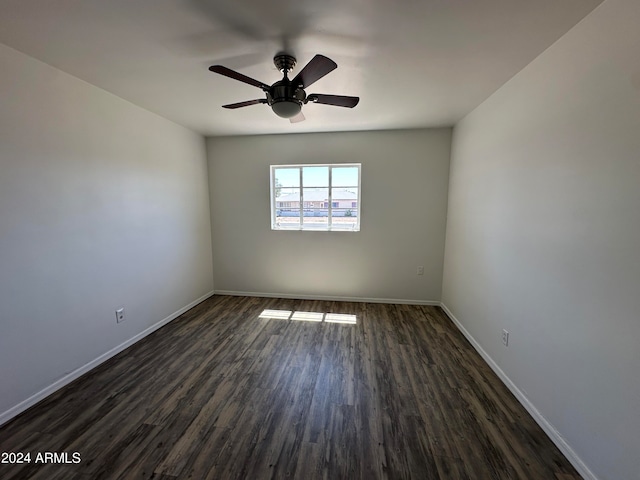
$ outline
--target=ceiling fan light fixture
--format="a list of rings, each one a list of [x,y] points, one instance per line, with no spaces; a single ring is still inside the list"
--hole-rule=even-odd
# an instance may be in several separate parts
[[[284,100],[274,101],[271,105],[273,112],[280,117],[285,118],[291,118],[299,114],[301,110],[302,106],[301,102],[296,100],[288,99],[282,99]]]

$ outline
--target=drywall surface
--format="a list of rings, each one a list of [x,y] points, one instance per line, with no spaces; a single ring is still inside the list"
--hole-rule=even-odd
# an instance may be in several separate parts
[[[640,3],[635,0],[608,0],[454,127],[443,292],[443,301],[464,327],[558,432],[595,477],[605,480],[640,479],[640,288],[640,28]],[[501,329],[510,331],[509,347],[501,345]]]
[[[423,302],[440,300],[443,258],[451,129],[303,134],[298,135],[209,138],[207,145],[209,165],[213,238],[214,278],[217,291],[248,292],[312,297],[404,300]],[[361,231],[351,232],[272,231],[270,221],[270,164],[361,163]],[[424,276],[416,276],[416,266],[424,266]]]
[[[0,414],[11,409],[197,299],[213,290],[205,140],[200,136],[88,84],[7,47],[0,46]],[[114,309],[124,305],[126,320],[117,325]]]

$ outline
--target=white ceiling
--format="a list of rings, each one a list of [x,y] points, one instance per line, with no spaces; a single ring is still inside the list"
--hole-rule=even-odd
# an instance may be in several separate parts
[[[449,126],[467,114],[598,5],[600,0],[269,0],[1,0],[0,5],[0,38],[1,42],[182,125],[206,135],[220,135],[386,129]],[[275,53],[285,47],[299,58],[294,74],[318,52],[337,62],[339,68],[309,87],[306,92],[361,96],[360,104],[354,109],[308,104],[303,109],[307,121],[293,124],[276,116],[265,104],[234,110],[221,109],[222,104],[264,97],[262,90],[207,71],[211,64],[222,64],[270,85],[282,77],[271,61]]]

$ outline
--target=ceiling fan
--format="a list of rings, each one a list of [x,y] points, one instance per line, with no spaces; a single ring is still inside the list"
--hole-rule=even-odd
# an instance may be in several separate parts
[[[277,115],[283,118],[289,118],[292,123],[296,123],[305,119],[301,111],[302,105],[310,102],[352,108],[358,104],[360,97],[320,94],[315,93],[307,95],[304,89],[337,68],[337,63],[322,55],[315,55],[303,69],[292,79],[288,79],[288,73],[292,70],[296,63],[295,57],[284,53],[278,53],[273,60],[276,68],[283,73],[283,79],[270,86],[264,83],[244,75],[221,65],[214,65],[208,68],[211,71],[262,89],[267,94],[265,98],[224,105],[223,108],[233,109],[260,104],[268,104]]]

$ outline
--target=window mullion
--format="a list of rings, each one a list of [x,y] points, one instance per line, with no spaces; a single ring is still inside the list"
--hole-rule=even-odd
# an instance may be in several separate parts
[[[333,168],[329,166],[329,171],[328,194],[328,229],[331,230],[332,226],[332,172]]]
[[[300,187],[299,194],[299,215],[300,229],[303,229],[304,223],[304,214],[303,203],[304,199],[303,188],[303,171],[302,167],[299,167],[299,183]]]

